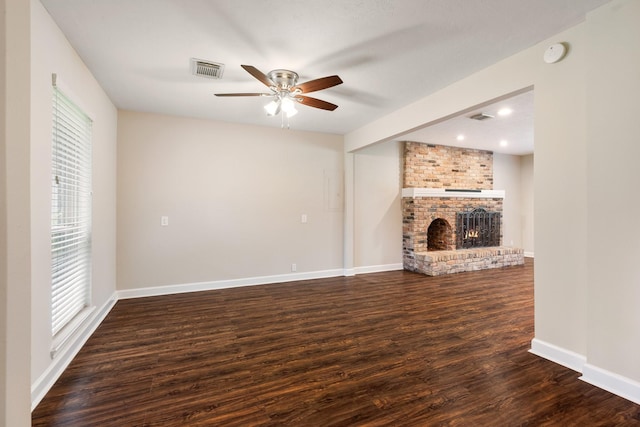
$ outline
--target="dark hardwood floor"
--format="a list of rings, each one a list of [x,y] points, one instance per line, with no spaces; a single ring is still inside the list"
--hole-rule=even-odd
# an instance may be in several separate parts
[[[33,426],[514,426],[615,426],[640,425],[640,406],[578,380],[579,374],[528,353],[533,333],[533,263],[528,259],[525,266],[458,274],[434,278],[402,271],[120,301],[32,414]]]

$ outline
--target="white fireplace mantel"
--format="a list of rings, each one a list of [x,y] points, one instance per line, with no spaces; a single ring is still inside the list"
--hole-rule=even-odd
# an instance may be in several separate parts
[[[416,198],[420,197],[431,198],[505,198],[505,190],[482,190],[478,191],[460,190],[447,190],[443,188],[403,188],[402,193],[402,198]]]

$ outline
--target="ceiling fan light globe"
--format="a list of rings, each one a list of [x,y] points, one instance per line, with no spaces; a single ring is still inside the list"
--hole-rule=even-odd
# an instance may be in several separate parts
[[[286,111],[287,118],[290,118],[298,114],[298,110],[294,107],[288,111]]]
[[[268,116],[274,116],[278,114],[280,110],[280,103],[275,100],[273,100],[264,106],[265,112],[266,111]]]
[[[293,111],[296,111],[295,107],[294,102],[290,97],[283,97],[281,101],[282,105],[282,110],[286,113],[288,114]]]

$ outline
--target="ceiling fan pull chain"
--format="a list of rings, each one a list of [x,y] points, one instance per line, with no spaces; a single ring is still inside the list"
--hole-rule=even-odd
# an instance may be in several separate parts
[[[281,116],[281,129],[285,129],[289,130],[290,128],[290,124],[288,115],[283,113],[283,114],[279,115]],[[285,115],[286,117],[286,128],[285,125]]]

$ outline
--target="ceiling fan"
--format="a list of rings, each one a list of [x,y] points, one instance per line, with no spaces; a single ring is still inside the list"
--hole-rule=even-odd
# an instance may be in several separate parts
[[[225,97],[252,96],[258,96],[273,97],[274,99],[264,107],[268,116],[274,116],[282,112],[290,117],[296,114],[295,103],[300,103],[308,106],[331,111],[335,110],[338,106],[334,104],[315,98],[304,95],[304,94],[329,88],[343,83],[339,76],[335,75],[321,78],[298,84],[298,74],[289,70],[280,69],[272,70],[267,75],[251,65],[241,65],[242,68],[270,89],[270,93],[227,93],[215,94],[216,96]]]

